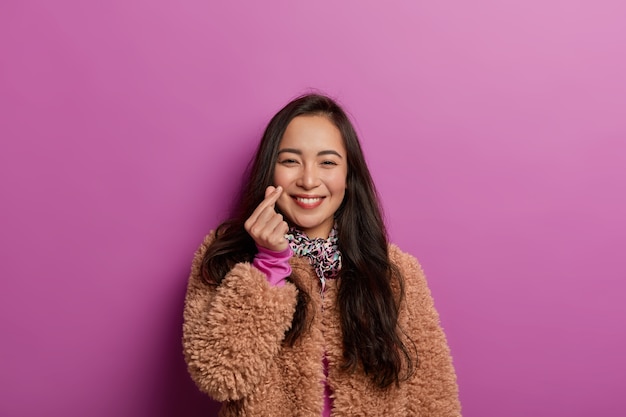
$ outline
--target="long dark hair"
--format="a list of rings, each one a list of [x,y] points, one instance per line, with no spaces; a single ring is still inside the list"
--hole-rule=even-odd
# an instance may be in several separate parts
[[[253,240],[243,227],[244,223],[264,198],[265,189],[273,183],[274,169],[278,154],[279,145],[287,126],[295,117],[303,115],[323,115],[333,122],[342,135],[347,154],[348,173],[346,195],[335,215],[338,232],[338,243],[343,265],[339,275],[338,300],[342,328],[344,369],[354,371],[360,364],[376,385],[385,388],[409,376],[415,366],[398,325],[399,307],[404,295],[403,278],[396,267],[390,263],[388,252],[388,240],[376,191],[355,130],[343,109],[331,98],[317,94],[308,94],[291,101],[272,118],[265,131],[249,171],[249,177],[242,190],[238,207],[233,217],[220,225],[216,231],[216,239],[208,249],[203,260],[202,271],[204,282],[217,286],[236,263],[253,260],[257,250]],[[291,328],[286,335],[284,342],[292,346],[307,327],[307,310],[309,295],[299,287],[297,305]],[[395,294],[391,282],[396,282],[401,290]]]

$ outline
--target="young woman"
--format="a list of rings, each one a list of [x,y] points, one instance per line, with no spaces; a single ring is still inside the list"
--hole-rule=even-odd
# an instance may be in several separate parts
[[[271,119],[258,148],[236,214],[207,236],[194,257],[185,304],[183,347],[189,371],[199,388],[223,404],[220,416],[460,416],[457,385],[449,349],[422,270],[414,258],[388,243],[377,195],[356,134],[345,112],[330,98],[312,93],[290,102]]]

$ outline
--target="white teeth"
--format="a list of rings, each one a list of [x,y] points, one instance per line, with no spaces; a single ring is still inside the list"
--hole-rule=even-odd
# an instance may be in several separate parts
[[[320,198],[297,198],[298,201],[304,204],[311,205],[309,204],[314,204],[320,201],[322,199]]]

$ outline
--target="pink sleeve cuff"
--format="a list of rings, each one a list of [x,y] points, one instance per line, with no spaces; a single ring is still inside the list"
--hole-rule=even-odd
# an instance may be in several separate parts
[[[283,286],[286,278],[291,274],[291,269],[289,261],[293,254],[291,249],[289,246],[284,250],[280,252],[272,251],[257,245],[258,252],[253,261],[253,265],[267,276],[268,281],[271,285],[278,286]]]

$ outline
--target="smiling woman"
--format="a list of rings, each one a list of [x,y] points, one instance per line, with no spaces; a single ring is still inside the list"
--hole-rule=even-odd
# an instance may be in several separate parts
[[[279,209],[293,225],[297,225],[310,238],[328,238],[334,222],[334,217],[345,196],[347,172],[346,152],[341,135],[337,127],[326,116],[298,116],[289,123],[281,141],[274,176],[274,185],[281,186],[284,191],[276,202]]]
[[[199,388],[223,404],[221,416],[273,416],[282,415],[321,416],[460,416],[457,384],[449,349],[421,268],[414,258],[389,244],[374,186],[355,131],[344,111],[329,97],[308,94],[289,103],[272,118],[259,145],[237,214],[209,234],[195,256],[185,302],[183,343],[189,371]]]

